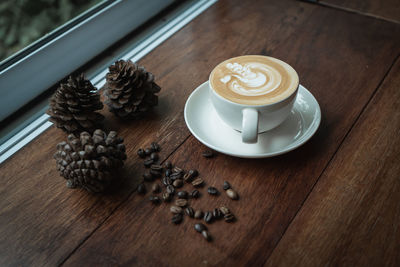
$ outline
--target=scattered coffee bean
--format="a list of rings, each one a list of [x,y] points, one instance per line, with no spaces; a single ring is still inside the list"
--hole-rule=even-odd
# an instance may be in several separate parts
[[[151,148],[152,150],[157,152],[160,151],[160,147],[158,143],[154,142],[151,143]]]
[[[197,232],[201,233],[202,231],[207,230],[207,228],[204,224],[200,223],[196,223],[194,226],[194,228]]]
[[[171,212],[175,214],[180,214],[184,211],[183,210],[181,207],[176,206],[171,206],[170,209]]]
[[[190,195],[192,197],[190,198],[195,198],[195,199],[200,197],[200,192],[197,190],[193,190]]]
[[[165,173],[166,176],[169,177],[170,177],[171,173],[172,175],[172,170],[171,169],[167,169]]]
[[[144,181],[149,182],[153,181],[154,180],[153,177],[149,171],[146,171],[143,175]]]
[[[175,205],[181,207],[185,207],[187,204],[187,200],[185,199],[179,199],[175,200]]]
[[[163,177],[162,182],[164,185],[165,186],[171,185],[172,184],[172,180],[168,177]]]
[[[158,154],[154,152],[152,154],[151,152],[150,159],[151,159],[155,161],[157,161],[159,158]]]
[[[161,190],[161,188],[159,184],[158,183],[154,183],[156,184],[153,184],[152,188],[152,192],[155,193],[159,193]]]
[[[235,216],[231,213],[227,213],[229,214],[224,215],[224,218],[226,222],[233,222],[235,220]]]
[[[172,164],[171,161],[167,161],[164,163],[164,167],[167,169],[171,169],[172,168]]]
[[[192,181],[192,185],[196,187],[198,187],[202,186],[204,182],[203,179],[199,178],[196,178],[196,179]]]
[[[177,193],[177,197],[183,199],[187,199],[189,194],[188,193],[187,191],[180,191]]]
[[[173,180],[181,179],[182,177],[182,173],[175,172],[173,173],[169,176],[171,179],[171,180],[175,181]]]
[[[173,195],[165,191],[164,193],[163,191],[162,197],[165,203],[166,202],[170,202],[172,199]]]
[[[219,208],[222,214],[225,215],[230,213],[229,207],[228,209],[226,206],[222,206]]]
[[[185,209],[185,213],[190,217],[193,218],[194,216],[194,209],[192,207],[188,207]]]
[[[150,173],[154,178],[160,177],[162,174],[160,171],[157,171],[152,169],[151,168]]]
[[[172,218],[172,222],[175,224],[180,224],[182,222],[183,218],[182,214],[175,214]]]
[[[176,166],[172,169],[174,173],[183,173],[183,170],[180,168]]]
[[[142,195],[146,194],[146,190],[147,192],[145,185],[142,183],[138,185],[137,192],[140,194],[144,194]]]
[[[216,207],[213,211],[213,218],[218,219],[220,219],[222,216],[223,215],[221,211],[217,208]]]
[[[155,162],[151,159],[148,159],[143,162],[143,163],[146,168],[148,168]]]
[[[183,185],[183,180],[181,179],[175,179],[177,180],[173,181],[173,186],[176,188],[181,188]]]
[[[170,185],[169,184],[166,188],[166,191],[170,194],[174,195],[175,191],[175,190],[174,186]]]
[[[226,193],[228,196],[230,198],[234,200],[237,200],[239,196],[238,196],[237,192],[232,189],[228,189],[226,192]]]
[[[225,181],[224,180],[223,186],[223,190],[227,190],[231,188],[231,186],[229,182]]]
[[[214,152],[211,150],[206,150],[202,152],[202,156],[206,158],[212,158],[214,156]]]
[[[149,199],[153,204],[159,204],[161,201],[159,197],[155,196],[150,196]]]
[[[203,237],[208,241],[211,241],[211,236],[207,230],[204,230],[201,232]]]
[[[196,170],[189,170],[184,176],[184,180],[189,183],[190,182],[196,177],[198,176],[198,171]]]
[[[145,151],[141,148],[137,151],[137,155],[141,158],[145,158],[146,156],[146,155]]]
[[[219,191],[214,187],[208,187],[207,192],[211,195],[218,195],[219,193]]]
[[[213,219],[213,215],[212,212],[208,211],[204,213],[204,215],[203,220],[207,223],[211,223]]]
[[[196,210],[195,215],[194,213],[194,218],[199,219],[203,218],[203,214],[204,215],[202,211],[200,210]]]
[[[152,164],[150,167],[150,169],[155,171],[162,172],[163,168],[160,164]]]
[[[146,155],[149,155],[153,152],[151,148],[147,148],[144,150]]]

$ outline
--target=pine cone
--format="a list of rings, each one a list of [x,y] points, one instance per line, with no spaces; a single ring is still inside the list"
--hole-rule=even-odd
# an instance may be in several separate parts
[[[50,119],[57,127],[62,129],[67,132],[77,132],[86,130],[92,132],[101,122],[105,117],[94,111],[103,109],[103,105],[100,101],[100,96],[95,87],[91,83],[90,81],[85,79],[83,74],[76,77],[70,76],[67,83],[61,83],[57,90],[50,100],[50,106],[46,113],[50,115]]]
[[[105,103],[109,106],[110,111],[121,117],[137,117],[143,114],[158,104],[158,96],[154,94],[159,92],[161,88],[154,82],[154,77],[152,73],[146,71],[144,67],[139,66],[131,61],[127,61],[119,60],[109,67],[109,71],[106,76],[105,95],[106,99]]]
[[[98,129],[94,131],[92,136],[87,132],[81,132],[79,139],[73,134],[68,135],[67,142],[62,142],[57,145],[57,152],[53,155],[57,162],[57,167],[60,175],[67,179],[67,187],[72,188],[83,188],[91,192],[102,192],[110,185],[113,179],[113,171],[123,166],[123,162],[126,158],[125,149],[122,138],[118,137],[116,131],[110,131],[108,135],[103,131]]]

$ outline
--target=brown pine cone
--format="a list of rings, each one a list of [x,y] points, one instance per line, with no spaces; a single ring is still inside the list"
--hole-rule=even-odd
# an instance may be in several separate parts
[[[161,88],[154,82],[154,77],[152,73],[148,72],[142,67],[131,61],[119,60],[109,67],[109,71],[106,76],[105,95],[106,99],[105,103],[109,106],[110,111],[120,117],[137,117],[145,113],[158,104],[158,96],[154,94],[159,92]]]
[[[68,135],[67,142],[62,142],[57,145],[57,152],[53,155],[57,163],[57,168],[60,173],[67,181],[67,187],[72,188],[83,188],[91,192],[102,192],[110,185],[114,177],[112,172],[123,166],[123,162],[126,158],[125,148],[122,138],[118,137],[116,131],[110,131],[108,135],[103,131],[98,129],[94,131],[92,136],[87,132],[82,132],[78,138],[73,134]]]
[[[83,74],[76,76],[70,76],[67,83],[61,83],[57,90],[50,100],[50,106],[46,113],[50,115],[50,119],[57,127],[62,129],[67,132],[71,133],[74,132],[87,131],[91,132],[97,128],[104,118],[103,116],[95,111],[103,109],[103,105],[100,100],[100,96],[95,87],[91,83],[90,81],[85,79]]]

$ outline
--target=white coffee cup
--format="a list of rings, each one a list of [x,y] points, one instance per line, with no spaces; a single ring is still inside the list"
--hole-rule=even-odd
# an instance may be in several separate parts
[[[298,90],[298,76],[297,79],[297,85],[294,91],[291,91],[289,95],[282,99],[276,102],[262,105],[250,105],[237,103],[223,97],[212,88],[212,83],[209,81],[210,89],[210,97],[213,105],[217,113],[222,120],[224,122],[232,128],[242,133],[242,141],[245,143],[256,143],[258,138],[258,134],[272,129],[280,125],[289,115],[295,102]]]

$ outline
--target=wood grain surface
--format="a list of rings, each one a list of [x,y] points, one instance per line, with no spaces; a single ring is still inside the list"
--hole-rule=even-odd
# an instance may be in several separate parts
[[[396,0],[321,0],[318,2],[329,5],[333,7],[343,8],[379,18],[395,22],[400,24],[400,1]]]
[[[49,129],[0,166],[0,248],[0,266],[26,265],[49,266],[62,264],[83,266],[108,265],[177,265],[181,266],[209,264],[214,265],[261,265],[266,261],[321,176],[350,130],[389,70],[400,51],[400,25],[303,2],[286,0],[256,1],[251,5],[239,0],[218,2],[140,61],[149,71],[153,72],[162,88],[158,107],[144,120],[127,122],[118,120],[104,109],[107,129],[117,130],[125,140],[128,157],[126,165],[118,176],[121,182],[106,195],[92,195],[80,190],[70,190],[65,187],[65,182],[58,174],[52,157],[56,144],[67,137],[57,129]],[[274,56],[291,64],[300,74],[301,83],[311,91],[320,103],[323,115],[321,127],[311,141],[296,151],[273,159],[246,160],[220,155],[210,160],[201,157],[202,145],[189,134],[183,119],[183,109],[186,99],[195,88],[207,79],[210,71],[216,64],[227,58],[245,54],[258,54]],[[238,221],[230,225],[221,221],[209,226],[214,239],[212,243],[207,243],[192,229],[194,221],[187,218],[181,226],[171,225],[169,212],[165,204],[155,207],[144,198],[134,193],[143,171],[142,163],[136,156],[136,149],[149,145],[153,141],[157,141],[162,145],[161,160],[169,158],[184,168],[198,168],[207,183],[220,187],[223,180],[230,180],[241,196],[239,201],[230,201],[223,195],[215,199],[205,196],[192,203],[193,207],[212,208],[226,202],[238,217]]]
[[[325,168],[355,120],[377,87],[399,51],[395,44],[392,51],[387,53],[388,67],[380,72],[376,81],[371,77],[372,71],[378,71],[372,63],[380,57],[372,57],[373,43],[378,42],[382,45],[389,45],[387,41],[379,42],[383,27],[394,27],[398,32],[398,26],[329,9],[289,2],[285,3],[287,14],[268,16],[274,4],[279,7],[280,3],[271,1],[269,6],[261,10],[259,6],[247,9],[249,20],[267,25],[286,22],[295,29],[286,42],[274,41],[280,37],[266,31],[259,36],[268,36],[264,43],[253,42],[249,48],[239,43],[241,36],[227,35],[227,43],[237,44],[234,54],[240,54],[241,49],[260,51],[265,44],[281,43],[271,48],[267,47],[268,53],[286,59],[302,74],[304,84],[318,97],[324,116],[322,127],[312,141],[295,152],[273,159],[247,160],[221,155],[211,160],[202,158],[201,153],[204,147],[191,136],[172,156],[171,160],[184,169],[197,168],[208,184],[220,188],[224,180],[229,180],[240,193],[240,200],[236,202],[229,201],[224,195],[218,198],[208,196],[203,188],[203,199],[191,202],[192,207],[208,210],[226,203],[238,217],[238,221],[231,225],[219,221],[208,227],[214,238],[213,244],[208,244],[192,229],[195,221],[187,217],[181,226],[171,224],[168,204],[154,207],[149,204],[147,199],[134,194],[66,261],[66,265],[73,266],[78,264],[93,265],[105,264],[185,266],[207,264],[215,266],[233,265],[244,266],[259,266],[265,262]],[[220,3],[216,7],[228,24],[241,14],[239,2],[233,9]],[[214,9],[210,9],[196,21],[204,26],[206,32]],[[245,17],[237,29],[240,33],[250,28]],[[330,20],[329,25],[313,27],[318,21]],[[96,250],[97,257],[89,257]],[[289,14],[299,14],[291,19]],[[215,56],[222,49],[215,49]],[[309,18],[304,21],[303,14]],[[257,17],[260,13],[266,15]],[[368,28],[362,26],[368,23]]]
[[[399,176],[400,172],[400,60],[396,64],[385,81],[361,116],[329,166],[319,181],[273,253],[267,265],[272,266],[398,266],[400,261],[400,184]]]

